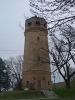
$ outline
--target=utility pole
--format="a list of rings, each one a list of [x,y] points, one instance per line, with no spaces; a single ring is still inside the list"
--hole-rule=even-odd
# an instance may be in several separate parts
[[[53,71],[53,76],[52,76],[54,80],[53,82],[54,84],[54,89],[56,89],[55,79],[56,77],[55,73]]]

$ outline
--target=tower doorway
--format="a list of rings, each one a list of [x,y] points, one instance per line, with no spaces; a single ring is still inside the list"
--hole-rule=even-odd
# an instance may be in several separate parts
[[[41,81],[39,79],[37,82],[37,88],[40,89],[41,89]]]

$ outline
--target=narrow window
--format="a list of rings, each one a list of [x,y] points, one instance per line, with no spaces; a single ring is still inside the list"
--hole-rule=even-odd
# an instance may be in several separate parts
[[[45,77],[43,77],[43,80],[45,80]]]
[[[31,26],[33,24],[30,22],[29,21],[28,26]]]
[[[48,80],[48,85],[50,85],[50,82]]]
[[[34,79],[35,81],[35,76]]]
[[[44,22],[44,27],[46,27],[46,24]]]
[[[36,21],[36,25],[38,25],[39,27],[40,23],[39,21],[38,21]]]
[[[29,81],[27,81],[27,85],[29,85]]]
[[[38,36],[37,38],[38,42],[40,39]]]
[[[40,57],[38,57],[38,61],[40,61]]]

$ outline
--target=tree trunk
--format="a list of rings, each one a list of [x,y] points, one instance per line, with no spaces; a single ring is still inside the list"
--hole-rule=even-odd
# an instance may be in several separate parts
[[[70,79],[68,79],[64,82],[66,83],[66,88],[69,89],[70,89]]]

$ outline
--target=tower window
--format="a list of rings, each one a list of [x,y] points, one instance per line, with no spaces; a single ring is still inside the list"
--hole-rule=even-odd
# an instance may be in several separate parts
[[[34,76],[34,80],[36,80],[36,78]]]
[[[30,22],[29,21],[28,26],[31,26],[33,24]]]
[[[27,81],[27,85],[29,85],[29,81]]]
[[[43,77],[43,80],[45,80],[45,77]]]
[[[40,57],[38,57],[38,61],[40,61]]]
[[[48,80],[48,85],[50,85],[50,82]]]
[[[36,21],[36,25],[38,25],[39,27],[40,23],[39,21],[38,21]]]
[[[40,40],[39,36],[38,38],[37,36],[37,40]]]
[[[44,22],[44,27],[46,27],[46,24]]]

